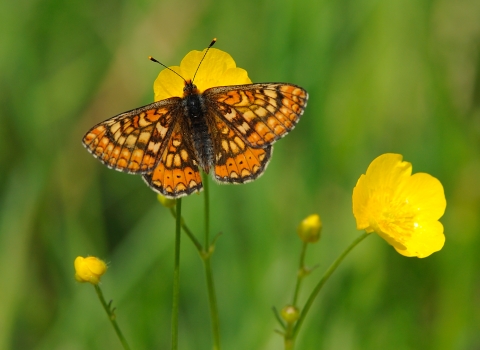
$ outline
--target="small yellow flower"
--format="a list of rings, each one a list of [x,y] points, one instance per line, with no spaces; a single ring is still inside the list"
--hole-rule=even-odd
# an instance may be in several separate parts
[[[245,69],[237,68],[234,60],[229,54],[220,50],[214,48],[210,48],[197,73],[193,82],[201,93],[210,87],[244,84],[252,84]],[[154,100],[157,101],[172,97],[183,97],[183,93],[184,83],[180,77],[168,69],[164,69],[159,74],[154,83]],[[168,67],[180,75],[185,79],[189,80],[193,79],[194,75],[205,52],[206,49],[202,51],[195,50],[190,52],[184,57],[179,66]]]
[[[385,154],[378,157],[370,164],[365,175],[361,175],[353,192],[353,211],[357,224],[357,229],[364,230],[368,233],[375,232],[396,249],[398,253],[410,257],[414,256],[422,258],[442,249],[445,239],[443,225],[438,221],[444,213],[446,206],[446,201],[442,184],[437,179],[426,173],[417,173],[411,176],[412,170],[411,163],[402,160],[402,156],[398,154]]]
[[[160,203],[165,207],[167,208],[171,208],[175,207],[176,203],[176,201],[175,199],[171,199],[163,196],[164,195],[158,194],[157,198]]]
[[[322,227],[322,223],[320,217],[316,214],[312,214],[303,220],[297,228],[297,232],[302,241],[306,243],[314,243],[319,240]]]
[[[95,285],[99,283],[101,276],[107,271],[107,266],[105,262],[95,257],[90,257],[84,258],[79,256],[75,259],[74,263],[75,271],[75,279],[79,282],[88,282]]]

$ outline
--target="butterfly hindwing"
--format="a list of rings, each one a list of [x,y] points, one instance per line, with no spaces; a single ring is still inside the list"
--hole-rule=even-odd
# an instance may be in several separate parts
[[[159,154],[163,149],[162,144],[168,136],[175,112],[175,106],[178,106],[180,98],[176,97],[160,101],[118,115],[96,125],[87,132],[83,139],[83,143],[87,150],[107,166],[116,170],[132,173],[145,173],[153,170],[158,160]]]
[[[213,143],[215,163],[214,168],[214,177],[218,182],[233,183],[244,183],[252,181],[261,175],[265,170],[271,156],[272,150],[272,146],[267,146],[264,148],[253,148],[247,145],[238,134],[232,129],[220,118],[216,118],[215,123],[215,129],[216,133],[213,137]]]
[[[197,161],[192,146],[190,136],[184,134],[181,125],[184,123],[179,122],[172,126],[173,129],[167,144],[159,161],[153,172],[149,173],[143,175],[144,180],[152,189],[168,198],[176,198],[201,191],[203,187]]]

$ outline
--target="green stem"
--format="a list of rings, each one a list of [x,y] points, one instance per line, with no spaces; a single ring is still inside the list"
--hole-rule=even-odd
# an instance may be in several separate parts
[[[180,253],[181,223],[181,205],[182,201],[181,198],[176,200],[176,222],[175,245],[174,270],[173,291],[172,323],[172,332],[171,336],[172,350],[176,350],[178,347],[178,325],[179,303],[179,293],[180,261]]]
[[[272,312],[273,310],[274,315],[277,320],[279,324],[284,330],[286,329],[286,325],[285,325],[284,321],[280,315],[278,311],[275,307],[272,307]],[[283,334],[285,333],[281,331],[277,331],[278,333]]]
[[[209,194],[209,178],[208,174],[202,173],[202,180],[204,187],[204,196],[205,218],[205,239],[204,246],[206,250],[208,250],[210,245],[209,237],[210,229],[210,223]]]
[[[210,261],[210,257],[204,259],[204,265],[207,285],[209,300],[210,311],[212,326],[212,332],[214,344],[214,350],[221,350],[220,341],[220,329],[219,324],[218,309],[213,279],[211,266]]]
[[[292,334],[293,330],[293,324],[288,324],[286,328],[286,331],[284,339],[284,349],[287,350],[293,350],[294,348],[294,340],[293,338],[288,336],[290,334]]]
[[[214,345],[214,350],[220,350],[220,337],[219,324],[218,309],[210,259],[214,249],[215,239],[212,245],[209,240],[210,226],[209,191],[209,183],[207,174],[202,173],[202,179],[204,186],[205,195],[204,199],[205,209],[205,247],[203,247],[185,223],[181,215],[181,210],[179,210],[179,200],[177,200],[177,209],[171,208],[170,211],[172,215],[176,220],[176,226],[177,230],[181,227],[196,247],[199,254],[203,262],[205,272],[211,319]],[[174,331],[177,335],[178,325],[178,300],[175,302],[175,290],[178,292],[174,279],[174,311],[172,317],[172,350],[173,348]],[[179,237],[175,239],[179,246],[180,239]],[[176,254],[175,260],[177,264],[177,252]],[[174,278],[177,277],[175,273]],[[175,312],[175,307],[177,311]]]
[[[210,225],[209,196],[209,181],[208,174],[202,173],[202,180],[204,187],[204,194],[205,202],[204,200],[205,212],[205,241],[204,252],[201,256],[203,260],[209,301],[210,313],[212,325],[212,331],[214,346],[214,350],[221,350],[220,341],[220,334],[218,310],[215,290],[210,259],[213,251],[212,247],[210,246],[209,235]]]
[[[202,255],[203,248],[201,244],[197,239],[192,232],[185,223],[183,219],[184,218],[180,216],[181,224],[181,226],[184,231],[190,239],[197,249],[200,255]],[[177,218],[176,212],[174,208],[170,208],[170,211],[172,215],[176,220]]]
[[[297,275],[297,281],[294,295],[292,303],[292,306],[296,306],[298,298],[300,287],[306,272],[304,263],[306,251],[308,244],[309,243],[303,242],[299,265],[299,269]]]
[[[324,284],[351,250],[358,244],[368,236],[369,234],[365,232],[351,243],[345,250],[332,264],[325,273],[324,275],[314,289],[311,294],[301,312],[301,314],[292,332],[291,337],[293,343],[309,310]]]
[[[130,348],[119,327],[116,321],[116,317],[114,311],[115,310],[111,310],[109,304],[107,304],[105,300],[102,292],[99,286],[98,285],[94,285],[95,290],[103,307],[106,312],[109,319],[111,323],[114,328],[117,335],[125,350],[130,350]]]

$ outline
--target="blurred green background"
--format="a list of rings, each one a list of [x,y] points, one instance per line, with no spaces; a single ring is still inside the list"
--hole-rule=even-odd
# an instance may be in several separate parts
[[[326,268],[357,235],[350,196],[358,178],[376,156],[389,152],[401,153],[417,172],[429,172],[444,184],[448,208],[442,220],[446,236],[445,248],[426,259],[403,258],[375,234],[352,252],[319,295],[298,338],[298,349],[480,349],[480,154],[480,4],[478,0],[301,1],[111,1],[0,1],[0,103],[1,113],[0,150],[0,349],[112,349],[121,347],[91,286],[74,282],[73,260],[77,256],[96,255],[108,261],[110,267],[101,285],[107,299],[114,299],[119,323],[134,349],[168,349],[170,345],[174,220],[139,177],[108,170],[82,147],[81,138],[91,126],[116,114],[153,101],[152,85],[160,68],[146,59],[150,54],[168,65],[177,65],[189,50],[205,48],[213,37],[218,37],[217,48],[228,51],[254,82],[284,81],[304,86],[310,94],[307,110],[295,131],[275,145],[275,152],[265,175],[253,183],[240,186],[211,185],[212,234],[222,232],[212,261],[219,303],[223,349],[282,349],[282,339],[270,307],[281,308],[292,299],[300,246],[295,227],[310,213],[319,213],[324,223],[322,241],[309,249],[307,263],[319,266],[306,281],[299,301],[303,302]],[[210,349],[212,342],[202,264],[193,246],[184,235],[181,260],[180,349]],[[192,195],[183,201],[184,218],[198,236],[203,233],[203,196]]]

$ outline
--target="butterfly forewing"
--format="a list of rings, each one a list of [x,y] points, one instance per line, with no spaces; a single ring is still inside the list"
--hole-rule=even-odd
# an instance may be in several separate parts
[[[144,173],[151,172],[158,161],[160,152],[165,148],[164,140],[168,139],[174,113],[181,99],[177,97],[164,100],[120,114],[94,126],[83,138],[83,144],[94,156],[107,166],[116,170],[132,173]]]
[[[291,131],[298,122],[307,104],[308,94],[303,88],[292,84],[276,83],[262,83],[243,85],[211,88],[204,92],[205,99],[212,102],[215,107],[210,107],[218,115],[222,116],[230,127],[235,129],[248,145],[258,148],[270,145]]]

